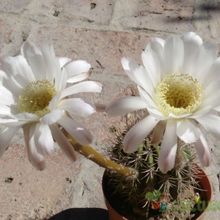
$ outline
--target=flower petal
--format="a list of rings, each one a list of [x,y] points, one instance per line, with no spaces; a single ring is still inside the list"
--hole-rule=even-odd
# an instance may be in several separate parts
[[[69,87],[68,87],[62,91],[61,96],[61,98],[65,98],[64,97],[72,95],[77,93],[88,92],[99,92],[97,93],[101,92],[102,88],[102,87],[101,83],[96,82],[92,81],[83,81],[85,82],[81,82]]]
[[[185,73],[192,75],[194,75],[196,70],[195,67],[196,67],[195,63],[199,55],[201,46],[203,43],[202,39],[195,33],[193,32],[188,32],[183,36],[184,48],[184,58],[183,63],[182,72]]]
[[[18,119],[14,118],[0,118],[0,123],[1,125],[10,126],[8,127],[12,126],[11,127],[15,126],[19,126],[21,124]]]
[[[163,71],[164,67],[163,56],[164,50],[165,40],[160,38],[152,38],[149,44],[152,51],[154,51],[154,55],[156,60],[159,60],[156,62],[158,62],[160,66],[159,71],[160,69],[160,75],[162,75],[158,78],[161,79],[163,77],[164,73]]]
[[[195,118],[195,119],[203,116],[210,112],[212,110],[217,110],[220,105],[220,86],[219,88],[220,84],[219,80],[214,82],[210,82],[210,86],[209,84],[205,89],[204,87],[203,101],[202,103],[197,110],[192,114],[191,118]]]
[[[146,71],[154,87],[156,87],[156,86],[160,80],[161,74],[161,64],[159,60],[158,59],[157,55],[152,49],[150,46],[150,44],[148,44],[144,51],[142,53],[142,61]]]
[[[134,62],[127,58],[122,58],[121,62],[124,69],[127,74],[131,80],[135,82],[135,83],[143,88],[151,95],[152,95],[153,91],[153,86],[152,82],[143,66],[139,66],[135,64],[134,63]]]
[[[69,134],[75,138],[77,142],[83,145],[91,143],[93,138],[91,134],[87,129],[82,126],[77,122],[71,118],[66,115],[64,115],[58,122]]]
[[[200,83],[203,84],[206,78],[209,77],[210,74],[209,71],[212,65],[217,58],[218,51],[218,47],[215,45],[210,44],[208,43],[204,43],[201,48],[200,51],[200,53],[197,59],[197,62],[193,65],[195,65],[196,69],[195,73],[197,73],[196,76],[197,79],[199,79]]]
[[[70,62],[71,62],[71,59],[66,57],[59,57],[59,63],[61,68],[62,68]]]
[[[59,128],[56,124],[52,124],[54,125],[50,125],[50,127],[53,137],[58,144],[62,150],[67,156],[69,159],[75,161],[76,159],[76,155],[73,147],[67,139],[67,138]]]
[[[130,112],[135,111],[137,110],[146,108],[147,106],[146,102],[140,97],[132,96],[128,96],[130,97],[124,97],[117,100],[113,102],[106,108],[106,112],[111,115],[113,116],[117,115],[121,115],[126,114]]]
[[[18,74],[22,78],[24,82],[19,81],[21,82],[19,83],[26,83],[34,80],[35,78],[31,69],[24,57],[20,55],[19,55],[15,57],[9,57],[5,58],[3,62],[1,67],[7,74],[11,75],[12,74],[15,78]]]
[[[176,74],[180,72],[183,63],[184,51],[184,47],[183,42],[181,38],[177,36],[172,36],[165,41],[164,50],[164,66],[166,74]]]
[[[177,146],[176,126],[176,122],[172,120],[168,120],[167,123],[164,135],[161,146],[159,156],[158,163],[159,169],[160,169],[162,173],[166,173],[170,170],[174,168],[176,156]]]
[[[69,83],[74,83],[82,81],[88,78],[90,74],[89,72],[85,72],[87,73],[83,73],[76,75],[73,76],[66,81]]]
[[[66,99],[61,101],[59,105],[60,105],[60,108],[65,110],[71,115],[77,115],[82,117],[86,117],[94,113],[95,111],[95,109],[90,105],[82,100],[83,99],[77,98],[73,98],[69,99]]]
[[[0,85],[2,85],[3,78],[4,79],[8,78],[7,77],[7,75],[4,71],[0,70]]]
[[[177,132],[176,132],[178,137],[184,142],[190,144],[188,143],[193,143],[197,141],[198,140],[198,136],[196,132],[197,130],[196,126],[194,125],[192,121],[188,120],[185,119],[185,120],[178,121],[177,124]]]
[[[13,95],[9,89],[8,91],[8,89],[1,85],[0,88],[0,104],[3,105],[10,105],[14,104],[14,100]]]
[[[164,46],[165,44],[165,40],[161,38],[155,37],[157,38],[151,38],[151,39],[150,43],[149,43],[152,50],[158,55],[158,59],[161,60],[162,60]]]
[[[50,125],[54,123],[55,123],[62,118],[65,113],[64,110],[60,109],[55,109],[53,110],[47,114],[42,117],[41,121],[46,124]]]
[[[35,136],[34,134],[35,142],[35,143],[39,152],[43,155],[46,155],[51,153],[54,149],[54,143],[53,139],[49,126],[47,124],[39,123],[38,123],[36,127]]]
[[[45,79],[46,71],[45,65],[45,61],[43,58],[42,53],[39,48],[38,49],[35,45],[28,41],[26,41],[22,46],[21,50],[21,54],[25,57],[31,68],[33,72],[35,77],[37,80],[41,80]]]
[[[210,151],[207,140],[206,139],[202,133],[200,133],[200,137],[198,141],[194,144],[196,151],[200,161],[203,166],[209,166],[211,159]]]
[[[24,138],[27,149],[29,160],[32,164],[32,165],[36,167],[37,169],[42,170],[45,168],[45,163],[44,156],[40,153],[39,153],[35,144],[34,136],[35,128],[36,125],[35,124],[33,125],[27,125],[23,127],[24,134]]]
[[[213,109],[213,107],[209,105],[210,106],[208,106],[202,105],[204,106],[199,106],[199,107],[193,114],[189,116],[189,118],[194,119],[195,119],[202,116],[208,114],[206,113],[210,112],[211,109]]]
[[[0,103],[0,115],[5,116],[9,116],[10,118],[11,114],[11,108],[5,105],[1,105]]]
[[[208,114],[203,117],[197,118],[196,119],[206,130],[207,131],[208,131],[214,134],[214,135],[218,135],[219,137],[220,133],[220,117],[218,115],[212,114]]]
[[[155,127],[153,130],[151,140],[151,144],[159,144],[161,141],[163,137],[166,126],[166,122],[164,121],[159,121],[159,122]]]
[[[216,92],[216,93],[220,93],[220,80],[216,79],[213,79],[213,81],[210,81],[208,85],[207,84],[205,88],[204,86],[204,99],[207,99],[211,96]],[[220,98],[220,95],[219,96]]]
[[[46,74],[45,76],[47,80],[52,81],[54,78],[59,77],[60,73],[61,75],[61,70],[58,58],[55,55],[54,49],[52,45],[44,43],[41,49],[42,54],[45,65]]]
[[[23,88],[27,86],[30,82],[25,76],[18,74],[12,76],[11,74],[10,79],[12,80],[13,79],[14,84],[18,84],[17,85],[22,87]]]
[[[123,148],[125,152],[130,153],[131,153],[137,150],[139,143],[140,145],[143,141],[148,135],[152,130],[158,122],[158,119],[155,118],[149,115],[143,119],[135,125],[129,130],[125,136],[123,143],[124,147]]]
[[[55,81],[55,88],[58,93],[63,90],[66,86],[68,75],[67,77],[67,73],[65,69],[61,69],[63,70],[57,75],[56,74]]]
[[[18,84],[14,78],[15,77],[9,76],[11,77],[6,77],[6,79],[4,81],[4,87],[8,89],[13,95],[14,100],[18,100],[19,95],[21,92],[23,88],[20,84]]]
[[[204,76],[203,85],[205,87],[209,86],[210,83],[215,82],[220,80],[220,76],[219,72],[220,68],[220,58],[217,58],[213,64],[211,66],[209,71],[206,72],[208,73]]]
[[[35,115],[30,113],[18,113],[20,114],[12,115],[11,115],[7,118],[0,118],[0,124],[1,124],[11,127],[16,127],[30,123],[38,121],[38,116]]]
[[[83,60],[77,60],[73,61],[67,64],[64,68],[65,68],[67,72],[69,77],[72,76],[74,76],[79,75],[79,74],[88,72],[91,67],[91,65],[87,62]]]
[[[15,127],[11,128],[7,127],[7,128],[2,129],[0,133],[0,157],[1,157],[7,148],[11,140],[14,136],[18,129],[18,127]]]
[[[26,124],[26,122],[33,122],[38,121],[39,117],[38,119],[38,116],[32,113],[25,112],[23,113],[19,113],[13,116],[15,117],[15,118],[22,122],[23,120]]]
[[[200,105],[200,109],[203,109],[208,107],[208,106],[212,107],[210,108],[213,109],[218,106],[220,105],[220,94],[217,92],[214,93],[210,96],[208,96],[210,97],[206,96],[203,98],[203,102],[201,106]]]
[[[130,79],[136,83],[138,83],[138,82],[135,77],[133,73],[133,70],[138,69],[139,65],[137,64],[132,60],[128,58],[124,57],[121,59],[121,63],[123,68]]]
[[[215,111],[220,112],[220,105],[216,107],[215,106]]]
[[[164,119],[164,117],[160,111],[158,109],[154,101],[150,95],[149,97],[149,94],[140,87],[138,85],[138,90],[140,95],[144,100],[145,98],[145,102],[147,105],[147,109],[150,114],[157,118],[162,119],[160,120]]]
[[[135,78],[133,76],[132,71],[138,68],[139,66],[139,65],[129,58],[124,57],[121,59],[121,63],[123,68],[128,75],[132,81],[135,81]]]

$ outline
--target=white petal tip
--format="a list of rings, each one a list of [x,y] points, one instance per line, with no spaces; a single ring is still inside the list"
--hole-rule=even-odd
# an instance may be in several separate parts
[[[129,71],[130,70],[129,63],[129,59],[125,57],[124,56],[121,60],[121,63],[124,70]]]
[[[133,153],[136,151],[131,149],[134,149],[134,147],[124,146],[123,149],[124,152],[128,154]]]
[[[195,42],[199,45],[202,45],[203,43],[203,41],[199,35],[194,32],[187,32],[187,33],[183,35],[184,40],[189,40]]]
[[[170,166],[168,160],[166,163],[165,160],[163,164],[160,164],[159,162],[158,167],[159,165],[159,169],[163,174],[167,174],[166,173],[174,168],[174,166]]]
[[[70,153],[65,152],[67,157],[69,158],[69,160],[74,162],[75,160],[76,162],[77,157],[76,159],[76,155],[75,152],[71,151],[73,152],[68,152]]]
[[[130,143],[129,141],[125,139],[123,142],[123,151],[126,153],[131,153],[135,152],[138,148],[138,146]]]
[[[44,160],[42,161],[33,161],[29,160],[30,162],[37,170],[41,171],[45,169],[46,167],[45,161]]]
[[[102,84],[97,82],[97,84],[99,88],[96,92],[100,93],[102,90]]]
[[[107,105],[96,103],[95,104],[95,108],[96,112],[106,112],[107,107],[105,106]],[[95,111],[94,110],[94,112],[95,112]]]
[[[84,139],[77,139],[77,140],[81,145],[85,145],[92,144],[93,140],[93,138],[91,134],[87,135],[89,134],[84,134],[86,135],[82,138]]]
[[[210,165],[211,158],[209,157],[210,156],[205,154],[202,159],[201,162],[202,166],[207,167],[211,166]]]

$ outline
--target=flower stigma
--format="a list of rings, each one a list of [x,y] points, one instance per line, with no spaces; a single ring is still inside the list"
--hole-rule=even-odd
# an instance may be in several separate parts
[[[32,82],[24,88],[19,97],[18,105],[19,111],[20,112],[26,112],[33,113],[41,117],[42,116],[49,112],[49,108],[48,107],[50,102],[56,93],[56,91],[53,84],[47,80],[37,80],[39,81],[34,81]]]
[[[202,87],[198,80],[193,78],[189,75],[185,74],[170,74],[166,76],[165,76],[161,82],[157,85],[156,90],[156,100],[157,104],[160,109],[160,110],[165,116],[169,116],[170,112],[171,113],[175,115],[189,114],[194,112],[198,107],[201,103],[202,97]]]

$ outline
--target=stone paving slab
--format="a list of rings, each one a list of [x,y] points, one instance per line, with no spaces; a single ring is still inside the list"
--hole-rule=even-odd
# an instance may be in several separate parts
[[[131,1],[126,5],[124,0],[120,0],[116,2],[114,17],[111,23],[118,23],[127,29],[130,29],[134,31],[140,30],[144,31],[154,31],[172,33],[176,33],[191,30],[193,29],[193,23],[181,22],[181,18],[191,18],[193,15],[193,7],[194,1],[184,1],[184,3],[181,1],[166,1],[162,0],[150,1],[141,1],[143,0],[135,1]]]
[[[187,31],[196,31],[205,39],[213,41],[220,45],[220,1],[190,0],[183,1],[177,0],[93,0],[2,0],[0,4],[0,56],[15,55],[19,53],[20,46],[27,39],[39,43],[45,40],[51,40],[55,46],[56,55],[65,56],[75,59],[85,59],[93,66],[91,78],[102,82],[104,86],[103,93],[99,95],[89,95],[86,99],[91,102],[106,103],[121,95],[123,90],[132,85],[123,72],[120,62],[121,56],[128,56],[141,63],[140,55],[150,37],[165,37],[174,33],[181,33]],[[33,219],[42,220],[62,210],[73,207],[105,207],[101,189],[101,180],[103,169],[79,156],[79,160],[72,163],[58,149],[55,154],[48,158],[46,170],[41,172],[35,170],[28,162],[21,134],[19,132],[12,144],[0,160],[0,220],[26,220]],[[99,113],[88,119],[87,124],[97,139],[95,143],[99,150],[108,145],[108,128],[120,118],[109,118]],[[219,190],[219,184],[217,177],[219,164],[217,160],[207,171],[213,184],[214,194],[213,201],[220,201]],[[211,210],[205,219],[211,218],[215,220],[219,219],[220,213],[215,210]]]
[[[0,219],[3,220],[8,219],[15,220],[13,219],[22,220],[27,219],[31,220],[40,219],[46,219],[50,216],[70,206],[70,201],[72,194],[72,190],[71,185],[80,170],[80,162],[72,163],[60,152],[56,152],[53,156],[48,159],[47,164],[47,168],[43,171],[38,171],[30,165],[23,145],[16,144],[12,144],[9,149],[5,153],[1,159],[0,178]]]

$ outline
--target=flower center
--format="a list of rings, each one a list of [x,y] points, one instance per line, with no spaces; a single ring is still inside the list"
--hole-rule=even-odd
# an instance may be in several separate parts
[[[25,87],[19,97],[18,105],[20,113],[21,112],[27,112],[37,114],[38,116],[42,116],[49,112],[49,110],[48,106],[51,100],[54,96],[56,93],[55,89],[53,84],[46,80],[39,80],[37,81],[31,82],[30,84]]]
[[[193,79],[190,75],[184,74],[170,74],[166,76],[165,76],[163,80],[157,85],[156,90],[156,101],[162,113],[166,116],[167,116],[171,113],[175,114],[176,115],[188,114],[194,112],[200,104],[201,103],[202,95],[202,88],[201,84],[196,80],[198,79]]]

